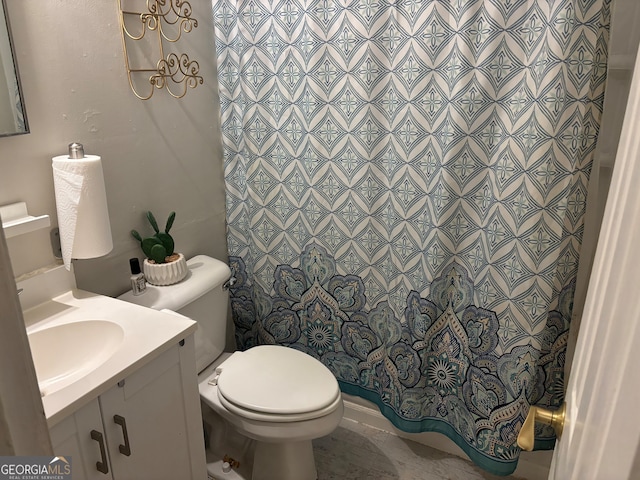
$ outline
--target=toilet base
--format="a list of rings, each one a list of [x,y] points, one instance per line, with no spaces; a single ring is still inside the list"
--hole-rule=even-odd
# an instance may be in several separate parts
[[[317,480],[317,473],[311,440],[306,441],[270,443],[264,442],[256,442],[254,456],[252,480]]]
[[[238,468],[228,468],[222,458],[210,452],[206,452],[207,456],[207,476],[208,480],[251,480],[251,470],[246,464]]]
[[[209,479],[222,480],[317,480],[317,475],[312,440],[273,442],[266,442],[248,438],[240,433],[224,419],[203,404],[203,414],[206,442],[207,468]],[[224,465],[225,457],[233,465],[231,469]]]
[[[254,442],[253,467],[243,457],[239,466],[230,468],[226,465],[221,455],[207,451],[207,466],[208,478],[216,480],[317,480],[317,474],[311,441],[303,441],[287,443],[276,443]]]

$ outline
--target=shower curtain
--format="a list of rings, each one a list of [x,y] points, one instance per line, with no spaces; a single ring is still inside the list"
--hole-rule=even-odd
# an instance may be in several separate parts
[[[323,362],[338,378],[342,391],[368,399],[397,427],[407,432],[438,431],[452,439],[480,466],[502,476],[514,471],[520,451],[515,440],[531,403],[554,407],[562,403],[564,360],[583,230],[586,195],[604,97],[610,0],[213,0],[226,179],[229,261],[237,279],[231,298],[238,346],[245,349],[257,344],[280,344],[306,352]],[[538,427],[537,448],[553,448],[553,431]]]

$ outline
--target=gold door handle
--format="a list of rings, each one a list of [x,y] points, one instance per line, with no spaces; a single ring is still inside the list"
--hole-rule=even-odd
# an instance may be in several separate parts
[[[551,426],[554,430],[558,439],[560,438],[563,430],[566,410],[566,402],[559,409],[554,411],[545,409],[539,407],[531,406],[524,423],[522,426],[517,438],[517,444],[522,450],[529,451],[533,451],[534,443],[535,422]]]

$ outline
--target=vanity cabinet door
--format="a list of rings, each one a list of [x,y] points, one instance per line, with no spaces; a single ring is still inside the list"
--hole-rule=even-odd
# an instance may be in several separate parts
[[[72,480],[113,480],[106,449],[106,443],[99,404],[97,398],[50,429],[50,433],[54,454],[63,457],[71,457]]]
[[[206,465],[193,342],[193,336],[186,339],[183,346],[177,345],[164,353],[147,365],[134,372],[99,398],[114,480],[147,480],[206,479]]]

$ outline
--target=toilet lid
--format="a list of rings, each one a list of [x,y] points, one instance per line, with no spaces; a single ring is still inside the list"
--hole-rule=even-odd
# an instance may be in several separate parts
[[[252,348],[244,352],[236,352],[219,367],[219,376],[217,381],[218,391],[229,403],[244,409],[273,414],[291,414],[309,412],[322,409],[335,402],[340,394],[337,381],[329,369],[313,357],[297,350],[282,346],[265,345]]]

